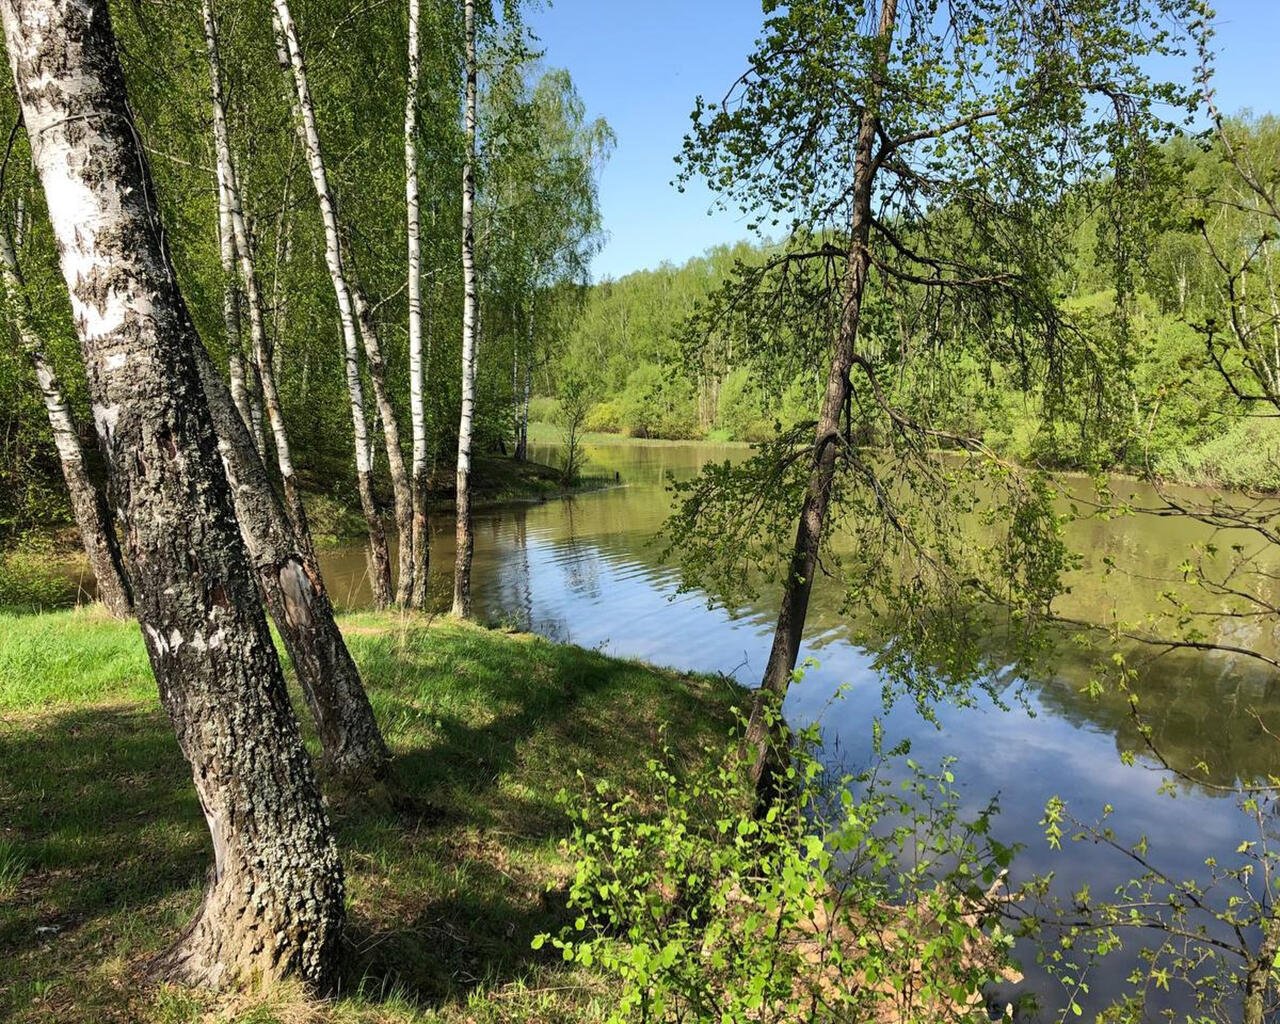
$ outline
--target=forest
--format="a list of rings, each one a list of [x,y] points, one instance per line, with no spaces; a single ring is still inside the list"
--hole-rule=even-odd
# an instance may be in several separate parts
[[[562,0],[567,18],[532,0],[0,0],[9,84],[0,92],[0,1019],[17,1022],[609,1022],[749,1024],[1280,1021],[1280,603],[1280,125],[1242,23],[1261,38],[1274,13],[1198,0],[762,0],[743,51],[725,0],[722,37],[688,40],[661,14]],[[667,32],[672,68],[735,68],[704,95],[690,89],[675,129],[635,31]],[[641,209],[636,153],[673,136],[669,207]],[[659,257],[636,255],[636,219],[675,217]],[[685,223],[701,203],[716,237]]]

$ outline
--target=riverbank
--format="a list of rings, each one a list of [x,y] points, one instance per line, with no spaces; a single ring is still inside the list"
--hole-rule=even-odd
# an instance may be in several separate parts
[[[348,959],[341,998],[319,1006],[287,992],[237,1005],[232,1019],[281,1024],[303,1020],[396,1022],[603,1021],[611,1005],[602,975],[563,963],[556,951],[530,949],[532,936],[564,925],[563,892],[571,869],[558,846],[570,826],[555,798],[606,778],[624,787],[639,779],[665,725],[668,740],[687,759],[725,735],[742,690],[722,680],[667,671],[532,637],[412,616],[365,613],[340,619],[396,759],[399,797],[372,797],[330,807],[348,878]],[[227,1007],[195,992],[140,984],[140,971],[195,911],[211,851],[194,790],[158,700],[136,624],[112,622],[93,609],[44,615],[0,614],[0,1019],[16,1022],[169,1024],[200,1020]]]
[[[49,611],[93,600],[93,578],[75,524],[65,524],[29,531],[0,548],[0,606]],[[477,510],[521,503],[541,502],[613,485],[614,476],[582,476],[571,486],[565,486],[560,468],[532,461],[517,462],[510,457],[482,454],[474,457],[473,508]],[[364,542],[366,527],[355,493],[322,491],[304,479],[304,499],[314,540],[321,550]],[[452,521],[455,505],[455,487],[453,475],[440,473],[433,481],[429,508],[432,516]],[[383,502],[388,518],[385,524],[389,537],[394,535],[394,523],[390,521],[390,495]]]
[[[1152,458],[1151,469],[1164,483],[1254,494],[1280,494],[1280,427],[1274,419],[1259,418],[1237,420],[1220,435],[1201,444],[1164,449]],[[600,446],[670,446],[694,444],[711,444],[720,447],[750,450],[753,442],[727,439],[712,435],[697,439],[640,438],[621,433],[586,432],[579,436],[584,444]],[[563,442],[563,430],[551,423],[530,422],[529,441],[539,444],[559,444]],[[1119,464],[1106,471],[1108,476],[1136,480],[1146,478],[1143,466]],[[1068,465],[1045,468],[1055,476],[1087,478],[1096,474]],[[1030,451],[1005,452],[1017,463],[1032,464]]]

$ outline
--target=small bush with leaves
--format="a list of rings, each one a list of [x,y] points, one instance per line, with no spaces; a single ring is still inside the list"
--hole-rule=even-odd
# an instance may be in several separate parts
[[[577,866],[568,898],[577,920],[558,937],[538,936],[535,947],[551,942],[569,960],[600,967],[620,980],[622,993],[612,1021],[813,1022],[835,1020],[914,1022],[972,1019],[983,1011],[985,987],[1010,976],[1010,935],[984,923],[1013,852],[989,836],[993,804],[970,822],[961,819],[951,770],[928,776],[908,761],[909,773],[900,784],[887,778],[892,761],[878,751],[874,769],[834,781],[813,754],[815,734],[802,735],[788,757],[786,795],[756,812],[734,748],[684,778],[666,751],[649,765],[649,792],[617,795],[602,781],[577,799],[564,797],[575,825],[569,848]]]

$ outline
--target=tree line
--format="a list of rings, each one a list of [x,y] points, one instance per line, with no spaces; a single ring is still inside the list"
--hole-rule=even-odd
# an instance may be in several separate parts
[[[1280,483],[1270,456],[1280,438],[1262,421],[1242,415],[1225,380],[1205,354],[1200,326],[1212,317],[1224,323],[1229,304],[1215,260],[1202,240],[1197,220],[1206,201],[1216,204],[1206,227],[1222,249],[1243,257],[1251,240],[1228,205],[1239,198],[1239,183],[1220,138],[1186,129],[1160,146],[1147,200],[1131,230],[1142,233],[1142,257],[1135,260],[1126,352],[1101,406],[1078,394],[1072,406],[1046,408],[1044,384],[1028,385],[1020,369],[976,353],[957,353],[949,383],[956,397],[948,406],[947,429],[978,438],[1020,462],[1062,469],[1110,469],[1138,473],[1148,465],[1171,480],[1275,489]],[[793,246],[791,240],[764,240],[717,247],[680,265],[667,264],[592,285],[555,364],[540,380],[534,416],[553,421],[560,415],[559,381],[579,379],[589,398],[584,425],[586,430],[656,438],[766,441],[808,415],[822,386],[811,364],[763,377],[753,371],[756,340],[748,323],[724,319],[714,297],[734,275],[763,267]],[[1107,224],[1082,185],[1076,200],[1059,206],[1064,259],[1054,275],[1055,299],[1066,315],[1093,321],[1095,331],[1109,329],[1116,316],[1117,289],[1105,251]],[[1262,163],[1280,161],[1280,123],[1270,115],[1225,118],[1225,130]],[[883,283],[873,280],[872,294],[879,296]]]

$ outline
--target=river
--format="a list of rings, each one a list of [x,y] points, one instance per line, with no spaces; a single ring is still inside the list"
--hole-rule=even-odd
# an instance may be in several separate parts
[[[1051,871],[1060,895],[1087,883],[1101,897],[1131,875],[1134,866],[1120,855],[1095,846],[1068,843],[1062,852],[1050,851],[1039,823],[1048,798],[1059,795],[1086,820],[1110,803],[1121,838],[1146,836],[1153,859],[1172,875],[1198,875],[1208,855],[1227,862],[1241,839],[1258,837],[1229,795],[1176,780],[1140,753],[1131,765],[1120,756],[1142,744],[1125,702],[1113,695],[1094,699],[1081,692],[1093,670],[1090,658],[1066,657],[1047,678],[1028,680],[1024,696],[1003,709],[984,696],[971,707],[939,706],[936,725],[922,718],[909,700],[885,712],[872,654],[853,643],[838,611],[837,595],[817,588],[803,655],[818,662],[789,696],[785,710],[792,723],[821,722],[829,752],[855,767],[869,758],[872,719],[881,717],[888,743],[910,739],[913,759],[928,768],[950,755],[972,811],[999,796],[998,835],[1025,847],[1014,861],[1014,879]],[[550,638],[682,669],[726,673],[751,686],[758,681],[767,655],[775,613],[772,588],[759,603],[729,612],[700,593],[676,594],[677,572],[660,561],[662,525],[671,501],[665,482],[692,476],[706,461],[740,457],[742,448],[692,443],[589,446],[589,473],[619,474],[621,486],[542,503],[478,510],[473,581],[476,613],[482,620],[530,629]],[[1235,657],[1183,652],[1163,656],[1145,668],[1139,686],[1159,745],[1178,766],[1189,770],[1202,760],[1213,767],[1207,781],[1218,784],[1280,771],[1280,746],[1264,729],[1280,732],[1280,697],[1271,675]],[[1184,520],[1142,518],[1079,524],[1069,538],[1087,557],[1074,582],[1070,605],[1100,622],[1116,604],[1130,614],[1152,599],[1153,584],[1121,575],[1102,576],[1102,558],[1123,556],[1147,575],[1167,575],[1208,532]],[[321,558],[330,590],[339,607],[360,607],[369,601],[363,554],[356,548],[328,552]],[[1135,960],[1125,952],[1090,974],[1090,994],[1080,999],[1088,1018],[1112,996]],[[452,522],[436,524],[432,588],[442,608],[451,592]],[[1046,1008],[1062,1006],[1062,991],[1025,957],[1026,985]],[[556,451],[534,445],[531,457],[554,462]]]

